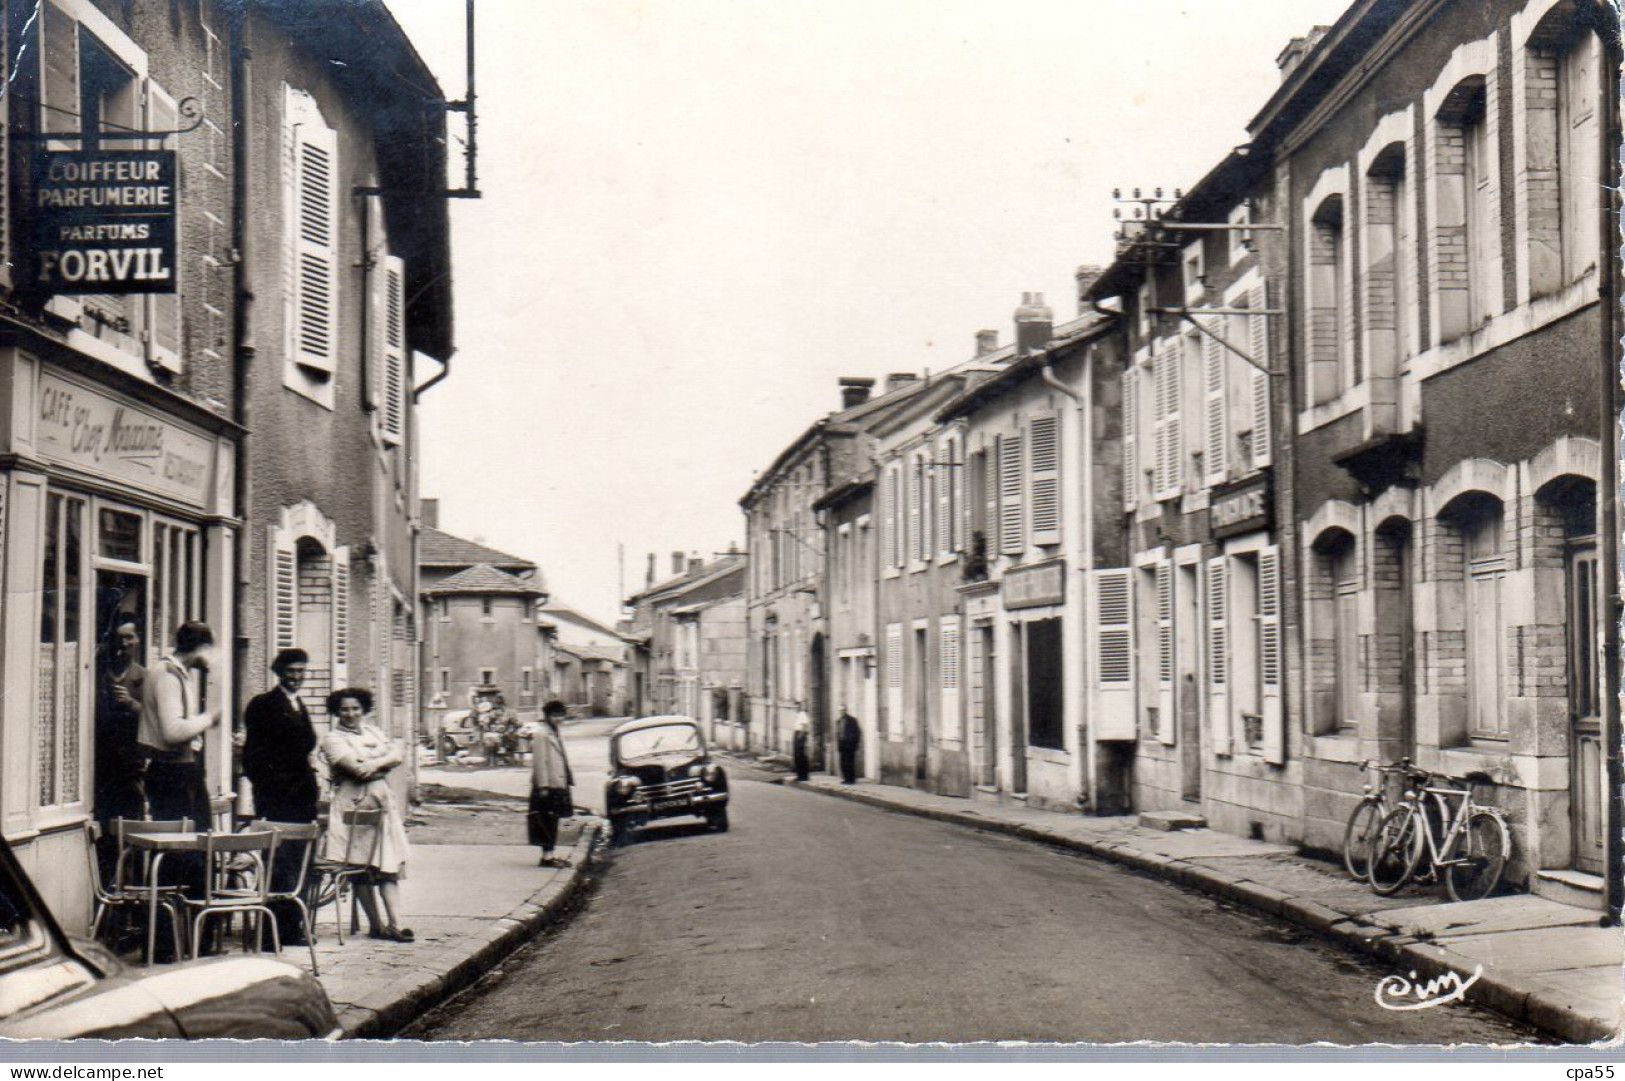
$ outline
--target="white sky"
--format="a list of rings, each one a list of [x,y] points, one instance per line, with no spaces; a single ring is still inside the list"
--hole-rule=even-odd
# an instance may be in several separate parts
[[[1245,125],[1279,82],[1273,60],[1290,37],[1337,18],[1346,0],[883,0],[478,0],[480,200],[452,203],[458,352],[451,377],[423,398],[423,494],[442,498],[442,527],[539,561],[556,596],[609,621],[618,605],[617,543],[625,544],[627,592],[641,587],[648,551],[666,576],[672,549],[713,553],[744,537],[737,499],[788,442],[839,402],[836,377],[943,368],[969,356],[977,328],[997,328],[1004,343],[1022,291],[1042,290],[1060,322],[1074,316],[1073,269],[1110,260],[1112,187],[1189,186],[1245,137]],[[387,0],[452,99],[463,95],[463,0]]]

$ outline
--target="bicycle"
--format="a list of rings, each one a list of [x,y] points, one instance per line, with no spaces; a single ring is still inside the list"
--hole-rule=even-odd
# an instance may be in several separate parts
[[[1451,779],[1431,774],[1408,789],[1400,806],[1386,814],[1371,841],[1368,860],[1368,879],[1375,892],[1386,897],[1398,891],[1415,876],[1425,850],[1430,857],[1428,875],[1437,877],[1441,871],[1450,897],[1456,902],[1487,898],[1499,883],[1511,850],[1511,834],[1499,810],[1474,800],[1473,786],[1494,783],[1486,774],[1474,772],[1465,776],[1466,790],[1442,785]]]
[[[1368,775],[1362,789],[1364,794],[1350,815],[1345,830],[1342,849],[1345,866],[1351,876],[1357,880],[1368,880],[1368,857],[1371,840],[1391,807],[1385,779],[1390,776],[1401,776],[1409,783],[1419,783],[1427,777],[1414,769],[1409,758],[1402,758],[1391,765],[1380,765],[1374,758],[1361,763],[1361,771]]]

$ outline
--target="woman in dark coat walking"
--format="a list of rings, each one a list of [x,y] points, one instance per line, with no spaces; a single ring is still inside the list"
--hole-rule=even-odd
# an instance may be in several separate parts
[[[542,718],[530,731],[532,779],[527,820],[529,843],[542,848],[540,867],[568,867],[568,860],[554,859],[553,852],[557,843],[559,820],[573,814],[571,790],[573,778],[557,723],[568,714],[563,702],[552,700],[543,705]]]
[[[803,708],[798,714],[793,736],[793,762],[796,780],[802,782],[808,781],[810,777],[810,719]]]

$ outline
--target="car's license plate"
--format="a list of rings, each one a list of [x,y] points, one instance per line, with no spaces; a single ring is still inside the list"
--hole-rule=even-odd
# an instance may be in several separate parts
[[[685,797],[683,798],[669,799],[657,801],[653,804],[653,809],[657,811],[689,807],[691,802],[689,798]]]

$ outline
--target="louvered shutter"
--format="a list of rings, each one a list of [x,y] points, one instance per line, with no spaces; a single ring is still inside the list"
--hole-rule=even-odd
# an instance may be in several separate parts
[[[1177,340],[1159,351],[1156,358],[1154,377],[1156,427],[1155,499],[1164,499],[1179,495],[1181,482],[1182,450],[1180,418],[1181,392],[1180,349]]]
[[[899,471],[895,465],[887,466],[887,504],[883,518],[883,525],[886,531],[886,557],[888,566],[895,568],[901,564],[901,532],[899,518],[902,512],[902,504]]]
[[[1000,508],[999,495],[1001,471],[1000,466],[1003,443],[1002,437],[995,435],[984,456],[984,494],[985,500],[983,529],[986,554],[990,562],[1000,549]]]
[[[970,488],[970,465],[968,452],[963,439],[956,437],[951,443],[950,471],[953,487],[953,512],[951,518],[951,530],[950,549],[954,552],[963,552],[966,547],[966,521],[969,514],[968,499]]]
[[[77,21],[57,5],[48,1],[37,9],[40,22],[40,56],[41,62],[39,130],[44,133],[77,131],[80,127],[79,49]],[[48,144],[53,150],[79,150],[78,140]]]
[[[1133,651],[1132,570],[1124,568],[1096,570],[1094,576],[1092,624],[1095,630],[1096,654],[1095,677],[1098,700],[1096,738],[1102,740],[1131,740],[1135,738],[1135,699]]]
[[[937,488],[937,480],[931,453],[927,450],[917,454],[915,462],[919,478],[918,482],[920,535],[917,547],[916,558],[922,561],[928,561],[932,558],[934,545],[935,495]]]
[[[1059,425],[1057,416],[1052,413],[1033,417],[1029,429],[1029,470],[1032,542],[1036,545],[1055,545],[1061,542]]]
[[[961,737],[961,720],[960,713],[961,687],[960,620],[957,615],[942,616],[939,627],[939,666],[941,690],[941,733],[943,738],[956,740]]]
[[[1260,694],[1264,757],[1269,763],[1282,764],[1286,761],[1286,745],[1282,701],[1283,665],[1280,618],[1281,586],[1278,546],[1270,546],[1260,550],[1258,560],[1258,585]]]
[[[332,650],[334,687],[348,686],[348,666],[350,654],[351,629],[350,622],[351,594],[350,569],[350,550],[347,545],[335,549],[332,555]]]
[[[1203,335],[1204,403],[1204,464],[1207,481],[1211,484],[1222,484],[1228,476],[1228,446],[1230,439],[1226,403],[1226,369],[1229,361],[1224,348],[1213,336]],[[1217,333],[1217,322],[1204,324]]]
[[[1229,661],[1227,566],[1225,557],[1221,556],[1207,560],[1206,595],[1206,608],[1208,667],[1208,713],[1210,738],[1216,753],[1231,754],[1231,724],[1228,703]]]
[[[1023,531],[1022,482],[1023,460],[1022,436],[1019,432],[1015,436],[1002,437],[1000,444],[1000,550],[1006,553],[1019,555],[1023,550]]]
[[[886,631],[885,656],[886,699],[887,717],[885,727],[889,739],[896,740],[901,738],[903,711],[903,660],[902,656],[903,632],[901,624],[888,624]]]
[[[268,609],[269,617],[268,639],[272,645],[271,653],[296,646],[298,609],[297,554],[293,540],[275,528],[270,532],[270,561]]]
[[[144,298],[146,308],[145,351],[147,362],[172,372],[179,372],[182,367],[183,340],[180,273],[181,265],[178,257],[171,271],[176,275],[175,292],[166,294],[151,294]],[[179,127],[179,114],[175,99],[157,85],[149,81],[146,88],[146,124],[149,131],[170,131]],[[177,235],[177,254],[186,251],[183,237]],[[162,148],[163,140],[153,140],[153,148]],[[175,225],[178,233],[183,223],[178,214]]]
[[[294,173],[294,285],[293,358],[302,367],[331,375],[336,367],[338,311],[337,204],[338,169],[336,132],[308,118],[293,127]]]
[[[382,260],[385,284],[384,299],[382,374],[382,395],[380,415],[380,430],[384,443],[397,446],[404,439],[407,405],[406,381],[407,377],[405,321],[405,287],[404,262],[392,254]]]
[[[1141,481],[1139,457],[1138,420],[1138,394],[1139,368],[1131,364],[1121,375],[1122,476],[1123,502],[1126,508],[1132,508],[1138,504]]]
[[[375,419],[381,436],[383,423],[382,416],[385,374],[385,361],[388,309],[387,239],[383,227],[383,208],[381,198],[374,196],[366,199],[366,218],[365,245],[372,266],[365,275],[367,285],[366,308],[366,336],[368,349],[364,396],[365,406],[377,412]]]
[[[1251,447],[1254,466],[1261,467],[1269,465],[1272,457],[1271,408],[1271,376],[1267,373],[1273,369],[1269,354],[1268,315],[1255,315],[1247,317],[1249,325],[1249,352],[1258,366],[1251,369]],[[1248,307],[1260,311],[1267,307],[1267,290],[1261,285],[1248,290]]]
[[[953,488],[956,471],[951,464],[954,457],[953,444],[949,441],[939,448],[935,468],[937,511],[936,545],[942,555],[951,555],[954,549],[953,538]]]
[[[921,525],[920,488],[921,476],[917,461],[910,461],[905,464],[906,473],[905,480],[907,491],[907,510],[905,550],[905,561],[910,562],[917,559],[920,548]]]
[[[1563,81],[1561,119],[1567,129],[1562,133],[1567,152],[1562,163],[1561,185],[1564,283],[1577,280],[1595,265],[1598,255],[1597,231],[1599,187],[1597,183],[1599,142],[1597,133],[1598,71],[1599,52],[1597,36],[1584,31],[1575,38],[1560,63],[1560,77]]]
[[[1157,714],[1150,733],[1163,743],[1171,743],[1176,695],[1176,672],[1177,666],[1173,587],[1173,564],[1166,559],[1156,563],[1154,572],[1157,648]]]

